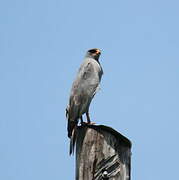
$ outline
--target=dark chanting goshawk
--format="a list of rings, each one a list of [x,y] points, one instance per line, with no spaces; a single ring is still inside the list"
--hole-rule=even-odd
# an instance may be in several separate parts
[[[79,119],[81,120],[81,124],[83,124],[83,121],[82,116],[85,112],[87,119],[87,123],[90,124],[89,109],[90,104],[99,87],[99,83],[100,83],[103,72],[102,68],[99,62],[99,59],[101,52],[100,50],[95,48],[96,49],[91,49],[87,51],[86,55],[83,62],[80,67],[75,80],[74,81],[72,85],[69,101],[69,105],[68,105],[66,110],[66,114],[68,121],[67,129],[68,131],[68,136],[70,139],[73,133],[73,132],[77,126]]]

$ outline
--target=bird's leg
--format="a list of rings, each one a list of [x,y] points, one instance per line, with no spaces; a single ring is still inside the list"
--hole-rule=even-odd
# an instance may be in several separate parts
[[[81,126],[86,125],[86,122],[83,121],[83,117],[81,116],[80,118],[81,122]]]
[[[91,122],[89,114],[89,111],[86,112],[87,123],[90,124]]]
[[[87,120],[87,124],[94,125],[96,123],[92,122],[91,122],[89,114],[89,111],[87,111],[86,114]]]
[[[83,121],[83,117],[81,115],[80,120],[81,120],[81,124],[82,126],[84,122]]]

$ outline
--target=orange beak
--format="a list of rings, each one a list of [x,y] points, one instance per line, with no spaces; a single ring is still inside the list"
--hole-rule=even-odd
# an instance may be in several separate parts
[[[98,49],[96,49],[96,54],[101,54],[101,51]]]

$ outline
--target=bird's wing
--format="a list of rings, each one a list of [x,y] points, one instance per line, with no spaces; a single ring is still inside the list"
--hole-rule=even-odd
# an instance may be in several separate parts
[[[99,90],[100,92],[101,87],[100,89],[100,85],[98,85],[94,93],[93,92],[93,97]]]
[[[80,77],[81,81],[82,89],[84,89],[86,94],[90,97],[93,97],[96,92],[97,92],[97,88],[99,87],[100,79],[101,79],[100,74],[100,68],[99,64],[95,61],[86,61],[86,64],[85,62],[80,73]]]
[[[84,111],[89,105],[92,99],[95,94],[100,81],[99,74],[98,75],[99,68],[100,66],[96,63],[92,61],[88,60],[87,60],[81,65],[76,78],[72,86],[70,98],[70,106],[71,112],[73,117],[79,117],[80,112]]]
[[[75,124],[79,123],[78,122],[78,120],[82,115],[83,113],[87,112],[88,109],[92,99],[97,91],[102,74],[102,71],[100,66],[96,61],[92,60],[86,59],[80,67],[76,78],[74,82],[73,83],[70,96],[70,101],[68,109],[68,127],[69,137],[71,137],[73,129],[75,128]]]
[[[101,79],[102,73],[102,69],[100,65],[97,61],[90,59],[86,59],[81,65],[76,78],[74,82],[73,83],[71,91],[69,109],[69,116],[70,118],[73,117],[73,120],[76,119],[80,118],[81,115],[86,112],[90,104],[92,99],[96,93],[99,89],[99,84]]]

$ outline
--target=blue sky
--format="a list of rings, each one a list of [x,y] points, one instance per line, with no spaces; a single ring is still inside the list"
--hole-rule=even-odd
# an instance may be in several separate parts
[[[104,70],[104,74],[101,85],[101,90],[92,102],[90,111],[92,120],[99,124],[111,126],[131,140],[133,144],[132,151],[132,179],[140,180],[177,179],[179,146],[178,142],[179,132],[179,110],[179,85],[178,81],[179,77],[179,13],[178,9],[179,5],[178,0],[148,0],[144,1],[140,0],[133,1],[127,0],[100,1],[38,0],[7,0],[0,2],[0,130],[0,179],[7,180],[36,180],[40,179],[47,180],[51,179],[56,180],[62,179],[69,180],[74,179],[74,166],[75,158],[68,156],[68,143],[64,110],[67,104],[72,82],[87,50],[94,47],[102,49],[102,55],[100,60]]]

